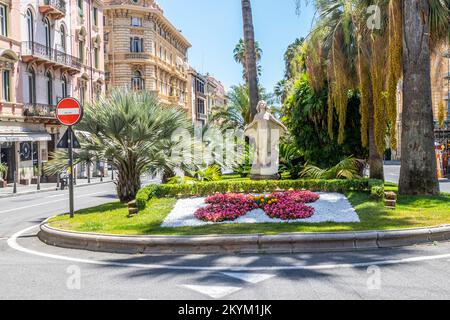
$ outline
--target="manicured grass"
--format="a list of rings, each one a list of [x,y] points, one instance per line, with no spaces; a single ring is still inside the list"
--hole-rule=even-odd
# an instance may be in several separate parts
[[[400,229],[433,226],[445,224],[450,224],[450,193],[435,197],[399,197],[398,205],[396,210],[385,210],[383,203],[374,201],[365,193],[348,193],[347,196],[359,215],[362,223],[332,223],[310,224],[301,223],[289,224],[247,224],[213,225],[199,227],[161,228],[160,226],[164,219],[171,211],[177,200],[173,198],[152,199],[146,209],[133,218],[127,218],[127,210],[126,206],[117,202],[77,212],[75,218],[71,220],[67,215],[55,217],[51,220],[53,227],[84,232],[107,233],[122,235],[188,235],[221,234],[247,234],[251,233],[274,234],[293,232],[329,232]],[[395,190],[395,184],[388,187]]]

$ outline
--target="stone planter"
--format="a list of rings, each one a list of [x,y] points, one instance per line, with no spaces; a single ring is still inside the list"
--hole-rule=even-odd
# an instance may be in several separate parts
[[[29,186],[30,184],[30,179],[20,179],[19,182],[20,185]]]
[[[33,177],[32,179],[31,177],[31,184],[36,185],[38,184],[38,178],[37,177]]]
[[[7,181],[0,179],[0,188],[6,188],[7,186]]]

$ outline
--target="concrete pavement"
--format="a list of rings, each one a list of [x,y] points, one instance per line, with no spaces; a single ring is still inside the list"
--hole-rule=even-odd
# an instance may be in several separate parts
[[[67,211],[68,206],[67,193],[59,191],[0,200],[0,298],[5,299],[180,299],[184,300],[209,299],[426,299],[450,299],[450,279],[447,274],[450,264],[450,243],[441,243],[436,245],[344,253],[298,254],[292,255],[226,255],[206,256],[202,255],[164,256],[110,254],[57,248],[44,245],[36,237],[37,225],[49,216]],[[115,200],[114,185],[110,184],[75,189],[77,210]]]

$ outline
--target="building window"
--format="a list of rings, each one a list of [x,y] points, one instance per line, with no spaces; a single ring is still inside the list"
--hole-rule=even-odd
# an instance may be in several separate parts
[[[65,28],[62,24],[60,28],[61,43],[61,47],[63,52],[66,52],[66,33]]]
[[[2,86],[3,100],[6,101],[10,102],[11,101],[10,88],[10,71],[8,70],[3,70],[2,73],[2,79],[3,81]]]
[[[83,10],[84,12],[83,5],[83,0],[77,0],[77,4],[79,16],[83,17],[82,16],[84,15]]]
[[[50,55],[51,49],[51,29],[49,20],[46,18],[44,21],[45,38],[46,54],[49,55]]]
[[[94,49],[94,65],[97,70],[99,67],[99,50],[96,46]]]
[[[98,26],[98,8],[94,6],[93,9],[93,20],[94,26]]]
[[[31,43],[34,42],[34,21],[33,14],[29,8],[27,11],[26,17],[27,23],[27,33],[28,41],[30,42],[30,46],[32,49]]]
[[[196,80],[196,92],[203,93],[204,95],[205,91],[204,84],[202,81],[198,80]]]
[[[131,39],[130,37],[130,52],[143,52],[143,38],[136,37],[132,37]]]
[[[142,27],[142,19],[137,17],[132,17],[131,20],[131,26],[136,27]]]
[[[68,97],[68,88],[67,79],[65,75],[64,74],[61,78],[61,90],[62,98],[64,98]]]
[[[52,76],[50,72],[48,72],[46,73],[47,91],[47,101],[48,105],[53,105],[53,83]]]
[[[138,91],[142,91],[144,88],[144,81],[142,77],[142,75],[140,71],[136,70],[137,71],[134,71],[132,79],[132,90]]]
[[[31,69],[28,73],[28,79],[29,93],[29,103],[31,104],[35,104],[36,102],[36,78],[35,73],[33,69]]]
[[[84,105],[86,98],[86,81],[80,81],[79,91],[80,101],[81,105]]]
[[[204,115],[205,113],[205,101],[202,99],[197,99],[197,104],[196,102],[197,109],[197,113],[201,115]]]
[[[84,57],[84,41],[82,40],[81,39],[78,43],[79,54],[79,58],[82,63],[84,63],[85,58]]]
[[[0,34],[3,36],[8,36],[8,31],[7,27],[8,21],[8,17],[7,6],[3,4],[0,4]]]

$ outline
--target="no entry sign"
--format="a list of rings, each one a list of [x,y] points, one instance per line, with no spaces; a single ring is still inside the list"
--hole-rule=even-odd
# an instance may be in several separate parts
[[[58,104],[56,108],[56,116],[58,120],[62,125],[71,126],[75,125],[82,119],[83,113],[83,109],[80,103],[76,99],[72,98],[63,98]]]

